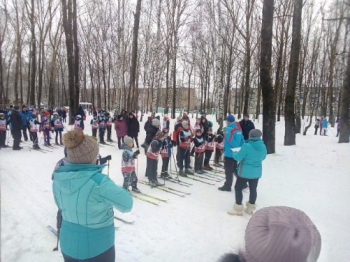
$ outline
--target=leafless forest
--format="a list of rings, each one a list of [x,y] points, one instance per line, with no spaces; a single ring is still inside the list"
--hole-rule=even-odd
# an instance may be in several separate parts
[[[5,106],[12,104],[43,105],[54,108],[58,106],[69,106],[71,111],[78,106],[79,101],[91,102],[96,108],[137,110],[155,112],[161,105],[175,117],[175,109],[183,103],[182,109],[188,111],[197,110],[214,111],[221,126],[224,118],[228,113],[237,114],[240,119],[244,113],[256,116],[263,115],[264,140],[270,153],[274,153],[275,123],[284,115],[286,128],[285,145],[295,145],[295,133],[301,133],[301,119],[323,116],[328,118],[333,127],[338,117],[342,122],[339,142],[349,142],[350,42],[350,0],[342,0],[140,0],[0,0],[0,105]],[[308,121],[306,132],[313,122]]]

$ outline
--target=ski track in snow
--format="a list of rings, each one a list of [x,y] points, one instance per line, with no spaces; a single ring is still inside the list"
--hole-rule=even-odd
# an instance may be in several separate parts
[[[181,179],[194,185],[187,188],[167,181],[166,185],[192,194],[183,198],[140,184],[139,188],[145,193],[168,199],[168,203],[164,203],[154,206],[134,198],[134,207],[130,213],[125,214],[115,211],[117,216],[136,221],[132,226],[115,220],[116,226],[120,226],[116,231],[116,261],[127,262],[149,262],[198,261],[209,262],[216,261],[224,253],[244,248],[244,231],[250,217],[246,214],[242,217],[231,217],[226,212],[234,205],[234,193],[221,192],[216,189],[224,182],[218,182],[213,186],[187,179]],[[349,166],[350,144],[339,144],[331,131],[327,137],[313,134],[313,129],[309,129],[307,136],[297,135],[297,146],[283,147],[284,121],[276,123],[276,154],[269,155],[263,164],[263,177],[259,182],[257,203],[258,209],[265,206],[284,205],[301,209],[308,214],[320,231],[322,238],[322,249],[319,262],[336,261],[347,261],[350,256],[350,206],[346,204],[350,189]],[[57,161],[63,157],[63,148],[51,149],[55,152],[45,154],[30,150],[26,147],[20,152],[9,149],[0,149],[1,199],[1,257],[3,262],[48,262],[63,261],[61,252],[51,252],[56,243],[56,238],[45,226],[50,225],[55,228],[57,208],[53,200],[51,175]],[[111,153],[110,176],[120,186],[123,180],[120,167],[122,151],[117,149],[117,143],[112,146],[100,147],[100,153],[103,157]],[[138,177],[143,180],[146,167],[146,158],[143,150],[139,150]],[[145,133],[143,129],[144,123],[140,123],[140,145],[144,141]],[[91,134],[90,123],[91,116],[87,116],[85,133]],[[245,192],[243,202],[247,201],[249,193]],[[261,122],[255,122],[256,128],[261,128]],[[113,126],[112,139],[117,140]],[[176,169],[172,160],[171,169]],[[214,131],[219,126],[214,123]],[[162,167],[159,160],[158,171]],[[213,116],[207,118],[214,122]],[[173,129],[174,120],[170,120]],[[196,121],[191,117],[191,123]],[[104,173],[108,174],[106,166]]]

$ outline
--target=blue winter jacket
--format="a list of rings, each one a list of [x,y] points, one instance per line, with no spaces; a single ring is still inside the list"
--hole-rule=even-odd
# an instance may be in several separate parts
[[[101,173],[105,165],[100,166],[91,164],[71,164],[59,167],[54,173],[53,186],[53,193],[56,204],[62,211],[63,220],[60,235],[60,244],[62,252],[71,257],[78,259],[86,259],[94,257],[106,251],[114,245],[115,237],[114,218],[113,205],[121,212],[128,212],[132,209],[133,201],[131,196],[128,191],[118,186],[108,177]]]
[[[323,119],[322,122],[322,128],[327,128],[328,127],[328,123],[327,119]]]
[[[244,139],[242,131],[239,125],[235,122],[233,122],[228,125],[224,130],[224,156],[226,157],[233,158],[233,153],[231,149],[233,148],[237,148],[241,147],[244,143]]]
[[[20,114],[22,118],[22,124],[23,126],[27,126],[29,122],[29,118],[30,120],[32,116],[32,113],[29,111],[24,112],[23,109],[20,113]]]
[[[239,162],[237,170],[237,175],[243,178],[250,179],[260,178],[262,175],[262,161],[266,158],[267,152],[266,146],[260,138],[254,137],[247,140],[246,142],[241,148],[239,152],[233,152],[233,158]]]

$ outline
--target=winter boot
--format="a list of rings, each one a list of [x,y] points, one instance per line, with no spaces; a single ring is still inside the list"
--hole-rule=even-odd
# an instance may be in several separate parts
[[[59,144],[56,140],[55,145],[59,145]]]
[[[64,145],[61,139],[60,144],[60,145]]]
[[[254,212],[256,208],[256,205],[254,204],[250,204],[248,200],[246,203],[246,208],[244,210],[247,214],[252,215],[253,215]]]
[[[235,202],[233,209],[234,210],[230,210],[226,212],[230,215],[242,216],[243,214],[243,205],[237,205]]]
[[[204,166],[205,171],[206,170],[209,170],[210,171],[214,169],[208,164]]]
[[[161,174],[161,178],[166,179],[170,176],[169,175],[167,172],[162,172]]]
[[[157,186],[163,186],[163,184],[159,183],[156,177],[154,180],[154,184]]]
[[[203,174],[204,173],[200,170],[195,170],[195,173],[199,174]]]
[[[134,186],[133,188],[132,186],[132,191],[137,193],[141,193],[141,191],[136,187],[138,186]]]
[[[224,185],[224,186],[218,188],[218,190],[223,191],[231,192],[231,188],[229,188]]]
[[[194,173],[189,170],[190,169],[185,169],[185,174],[188,175],[193,175]]]
[[[187,173],[186,175],[183,170],[180,170],[179,173],[180,176],[183,177],[187,177]]]
[[[153,188],[158,186],[153,182],[155,181],[149,180],[149,185],[152,189]]]

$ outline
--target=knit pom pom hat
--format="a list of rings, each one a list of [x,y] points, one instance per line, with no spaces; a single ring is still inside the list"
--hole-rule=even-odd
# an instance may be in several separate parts
[[[129,136],[125,136],[124,139],[124,144],[130,147],[131,147],[133,143],[133,139],[130,137]]]
[[[67,149],[67,159],[70,163],[77,164],[94,164],[96,161],[96,157],[99,152],[99,148],[97,143],[92,137],[85,135],[82,130],[78,129],[73,130],[68,132],[64,135],[63,140],[64,144]]]
[[[319,256],[321,248],[321,235],[311,220],[304,212],[297,209],[283,206],[266,207],[259,210],[253,215],[248,224],[246,229],[245,236],[246,250],[239,255],[244,258],[244,261],[249,262],[316,262]]]

